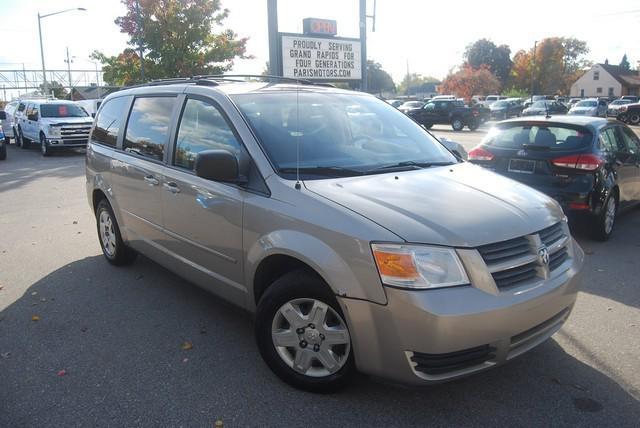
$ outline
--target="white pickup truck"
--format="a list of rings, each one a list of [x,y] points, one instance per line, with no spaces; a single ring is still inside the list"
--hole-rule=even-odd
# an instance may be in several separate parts
[[[93,119],[85,110],[72,101],[58,100],[35,100],[27,102],[25,113],[18,120],[17,136],[18,144],[27,149],[32,141],[40,144],[43,156],[49,156],[54,149],[72,147],[86,147]]]

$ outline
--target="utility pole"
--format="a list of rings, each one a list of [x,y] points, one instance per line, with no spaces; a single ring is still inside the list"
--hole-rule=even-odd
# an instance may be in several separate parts
[[[66,58],[65,62],[67,63],[67,70],[69,86],[69,99],[73,101],[73,88],[71,72],[70,66],[71,62],[69,54],[69,50],[67,46],[66,49]]]
[[[141,81],[143,82],[145,81],[144,66],[143,48],[142,41],[142,28],[140,10],[139,0],[136,0],[136,13],[138,32],[138,41],[139,49],[140,65]]]
[[[367,17],[366,12],[366,0],[359,0],[359,23],[360,31],[361,53],[361,91],[366,92],[368,88],[367,58],[366,29],[366,21]]]
[[[268,72],[270,75],[277,76],[281,76],[282,71],[281,62],[282,61],[281,54],[279,47],[280,42],[278,39],[278,14],[277,16],[278,9],[277,4],[278,4],[277,0],[267,0],[268,28],[269,63]]]
[[[94,62],[95,69],[96,73],[97,94],[97,98],[100,99],[101,97],[100,82],[99,73],[98,71],[97,62]]]
[[[533,101],[534,89],[534,82],[535,64],[537,45],[537,41],[534,41],[534,47],[532,57],[531,79],[531,101]]]
[[[41,60],[42,69],[43,77],[43,93],[48,97],[48,86],[46,76],[44,53],[42,37],[41,22],[41,16],[39,12],[37,13],[38,21],[38,26],[40,46]]]

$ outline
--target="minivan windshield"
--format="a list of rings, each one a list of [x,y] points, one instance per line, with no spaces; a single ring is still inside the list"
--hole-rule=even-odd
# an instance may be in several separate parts
[[[40,104],[40,111],[41,117],[52,117],[56,118],[77,117],[88,117],[88,114],[79,106],[74,104],[66,103],[50,103],[46,104]]]
[[[385,172],[397,168],[411,169],[456,163],[457,159],[427,132],[411,119],[386,103],[370,96],[344,93],[288,92],[231,95],[231,97],[247,120],[277,171],[286,178],[295,178],[296,166],[300,166],[300,177],[308,179],[320,176],[343,176]]]
[[[482,143],[486,145],[501,148],[537,150],[551,150],[556,151],[573,150],[583,148],[590,144],[593,140],[593,135],[588,129],[578,126],[562,124],[527,122],[528,123],[508,122],[491,129],[485,137]]]

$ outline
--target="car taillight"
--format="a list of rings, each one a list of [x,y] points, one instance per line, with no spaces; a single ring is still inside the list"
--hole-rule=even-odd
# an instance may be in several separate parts
[[[490,152],[483,148],[479,146],[469,151],[468,156],[468,161],[490,161],[494,159],[494,155]]]
[[[476,110],[474,110],[473,112],[472,110],[472,115],[474,116],[478,116],[479,114],[480,113]]]
[[[627,111],[627,107],[625,106],[621,106],[618,111],[620,112],[624,112]]]
[[[592,171],[596,170],[604,163],[603,159],[596,155],[592,154],[584,154],[580,155],[575,155],[558,158],[551,161],[554,165],[559,167],[576,169],[588,171]]]

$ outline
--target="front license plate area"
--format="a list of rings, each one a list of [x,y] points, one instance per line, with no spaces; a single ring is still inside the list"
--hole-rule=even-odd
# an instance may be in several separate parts
[[[532,160],[516,159],[509,159],[508,171],[511,172],[529,174],[533,174],[535,170],[535,166],[536,162]]]

